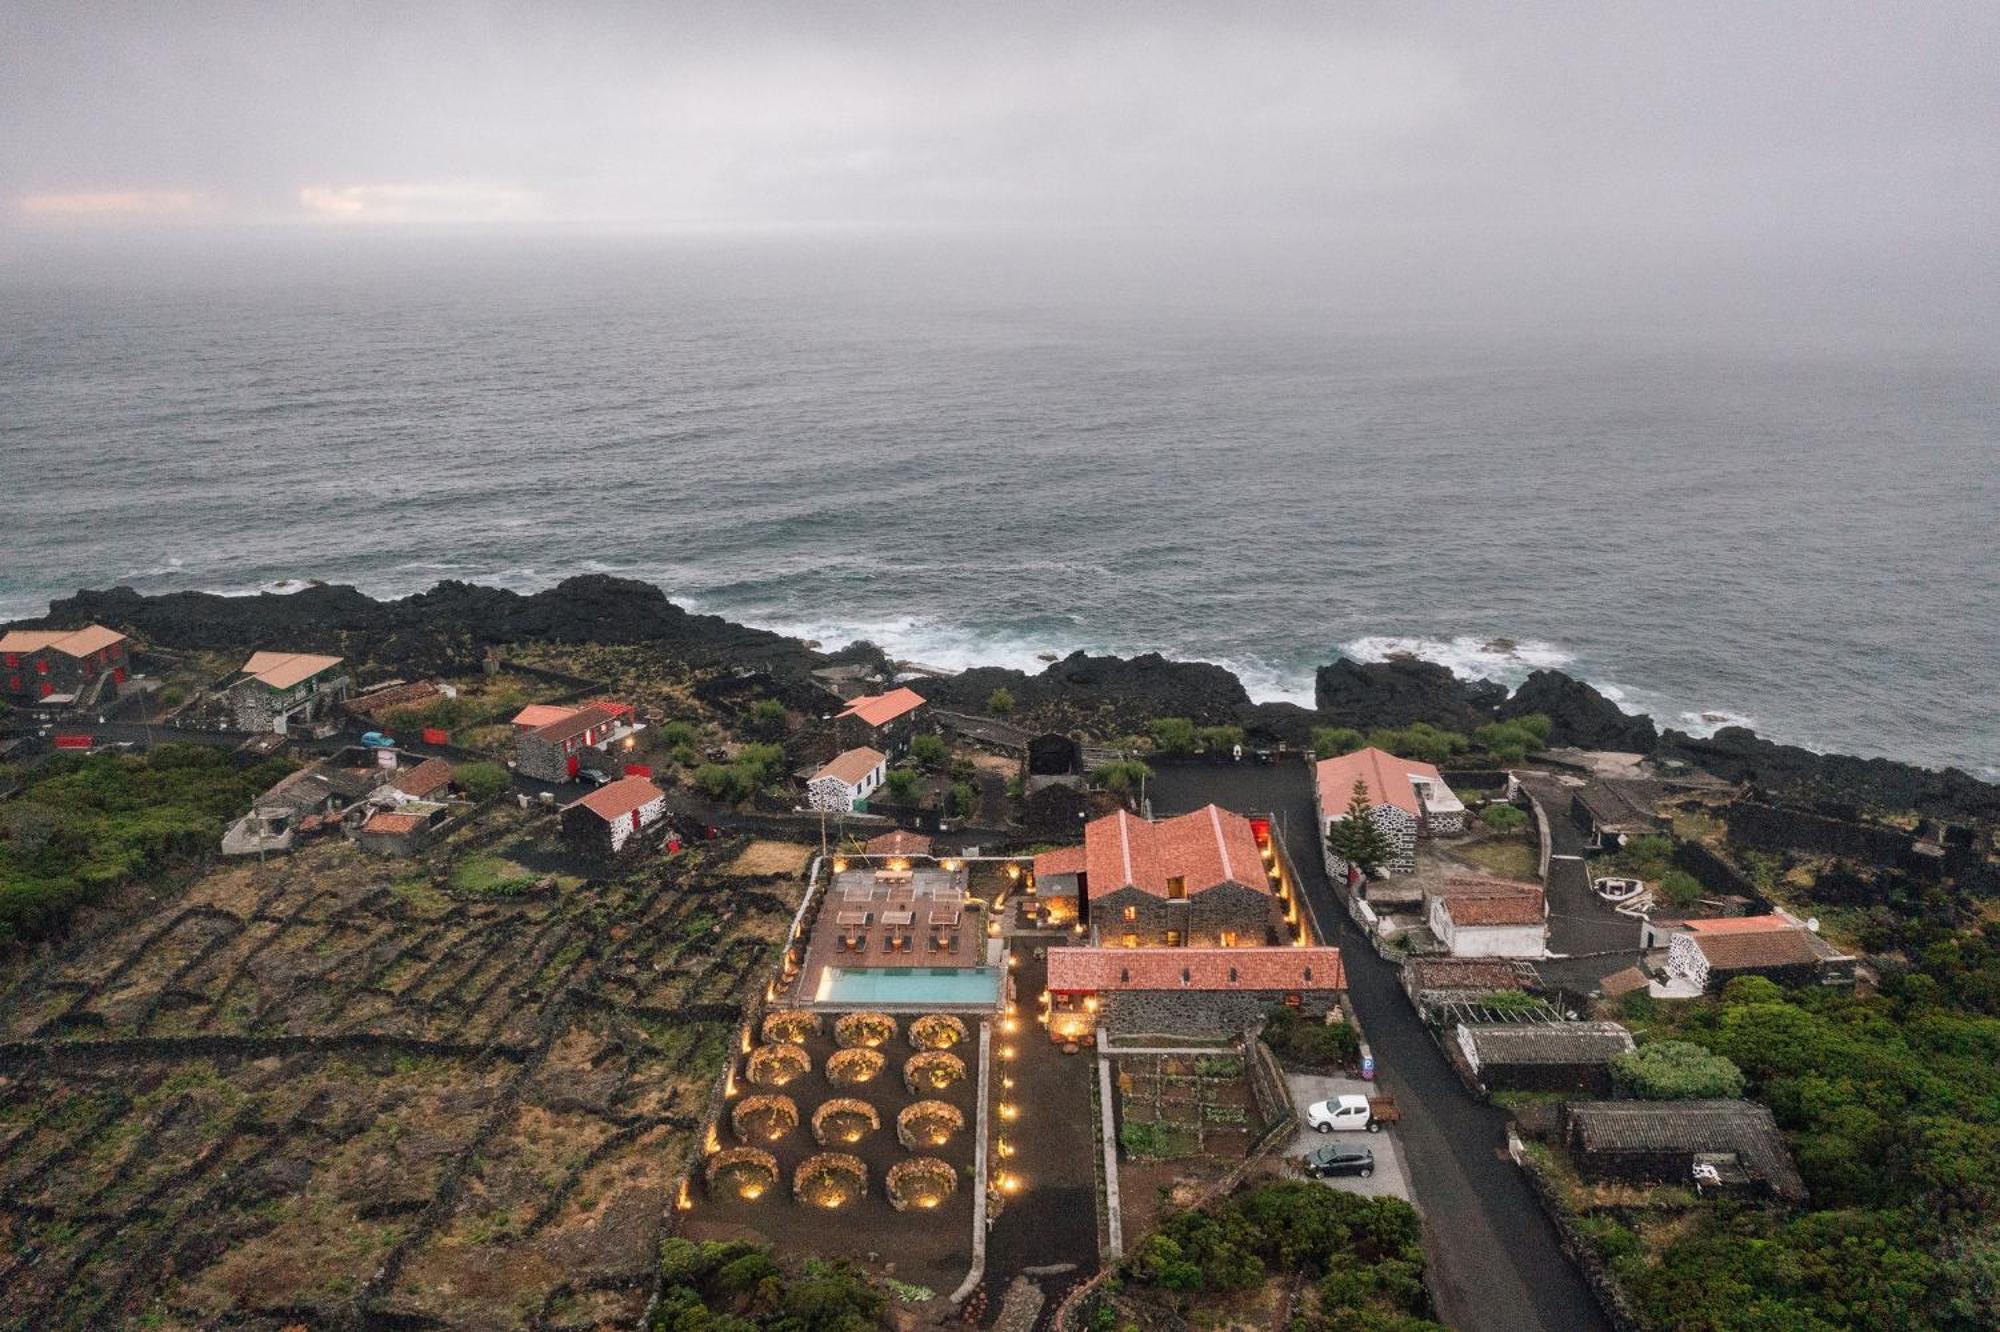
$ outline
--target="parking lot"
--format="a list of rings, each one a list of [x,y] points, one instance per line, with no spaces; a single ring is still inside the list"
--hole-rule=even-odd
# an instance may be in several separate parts
[[[1382,1095],[1376,1084],[1349,1078],[1287,1074],[1287,1081],[1303,1125],[1286,1157],[1296,1159],[1318,1148],[1336,1143],[1370,1148],[1374,1155],[1374,1173],[1368,1177],[1353,1175],[1330,1176],[1323,1181],[1330,1186],[1369,1196],[1390,1196],[1413,1202],[1399,1135],[1394,1127],[1385,1127],[1381,1132],[1340,1131],[1323,1134],[1304,1126],[1306,1113],[1311,1104],[1349,1093]]]

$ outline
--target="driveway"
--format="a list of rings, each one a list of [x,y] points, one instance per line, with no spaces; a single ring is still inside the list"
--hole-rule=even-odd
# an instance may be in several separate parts
[[[1522,788],[1545,816],[1549,831],[1549,856],[1545,887],[1549,907],[1550,953],[1565,957],[1615,953],[1625,955],[1625,961],[1608,956],[1594,974],[1604,975],[1640,957],[1638,921],[1621,915],[1593,893],[1584,835],[1569,813],[1574,787],[1551,774],[1523,774],[1520,778]]]
[[[1397,1130],[1393,1126],[1374,1133],[1363,1131],[1320,1132],[1304,1126],[1307,1109],[1313,1104],[1346,1093],[1380,1094],[1380,1089],[1358,1079],[1297,1074],[1286,1076],[1302,1125],[1286,1157],[1295,1159],[1327,1145],[1365,1146],[1373,1152],[1375,1168],[1372,1177],[1347,1175],[1327,1177],[1322,1181],[1332,1187],[1367,1196],[1388,1196],[1414,1202]]]
[[[1561,1252],[1553,1226],[1505,1149],[1506,1116],[1467,1094],[1401,992],[1398,970],[1375,953],[1335,901],[1319,849],[1310,768],[1293,760],[1272,767],[1163,768],[1149,786],[1157,814],[1184,812],[1212,800],[1228,809],[1276,813],[1320,937],[1342,949],[1350,994],[1381,1072],[1378,1085],[1397,1100],[1404,1115],[1394,1134],[1425,1228],[1430,1284],[1441,1319],[1460,1332],[1526,1332],[1596,1332],[1609,1326],[1578,1271]]]

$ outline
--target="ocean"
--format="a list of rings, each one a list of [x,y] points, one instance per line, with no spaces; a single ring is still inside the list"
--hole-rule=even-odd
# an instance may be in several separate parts
[[[1029,245],[802,236],[268,241],[69,264],[0,263],[0,617],[30,616],[81,585],[248,593],[320,578],[398,596],[450,577],[531,590],[587,570],[654,580],[685,606],[835,644],[861,636],[936,668],[992,663],[1038,670],[1046,653],[1156,651],[1229,665],[1257,698],[1309,702],[1318,664],[1408,652],[1505,683],[1557,666],[1668,725],[1703,733],[1736,722],[1783,741],[2000,774],[2000,357],[1991,349],[1800,318],[1649,314],[1347,296],[1266,266],[1236,279],[1123,256],[1115,244],[1052,260]]]

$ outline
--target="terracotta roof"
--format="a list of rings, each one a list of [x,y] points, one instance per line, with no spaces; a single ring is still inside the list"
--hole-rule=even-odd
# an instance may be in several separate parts
[[[600,787],[568,805],[565,809],[583,807],[607,822],[617,820],[664,796],[663,791],[647,779],[635,776],[623,778]]]
[[[1537,885],[1481,876],[1452,876],[1430,890],[1428,896],[1441,900],[1454,924],[1461,926],[1498,926],[1540,924],[1546,919],[1543,889]]]
[[[1345,989],[1345,975],[1339,949],[1330,947],[1104,948],[1058,947],[1048,951],[1048,989],[1063,993],[1193,989],[1205,990],[1323,991]]]
[[[1713,970],[1726,971],[1813,964],[1818,962],[1820,955],[1809,932],[1799,926],[1786,925],[1757,931],[1719,932],[1695,931],[1693,935],[1697,947]]]
[[[851,700],[839,716],[858,718],[869,726],[881,726],[923,705],[927,700],[910,688],[902,687],[882,694],[861,696]]]
[[[266,651],[259,651],[252,654],[242,669],[246,675],[273,689],[288,689],[324,671],[341,664],[343,658],[318,654]]]
[[[1580,1150],[1587,1154],[1659,1153],[1734,1154],[1748,1172],[1768,1183],[1777,1195],[1796,1201],[1806,1196],[1804,1187],[1769,1108],[1744,1100],[1714,1100],[1572,1102],[1563,1111]]]
[[[1228,881],[1268,894],[1271,885],[1249,820],[1211,804],[1191,813],[1151,823],[1122,810],[1085,826],[1085,863],[1093,895],[1099,896],[1129,886],[1164,898],[1170,877],[1182,877],[1189,896]]]
[[[1702,918],[1687,920],[1684,927],[1697,934],[1711,936],[1770,932],[1798,928],[1794,921],[1778,914],[1766,914],[1754,916]]]
[[[1636,966],[1631,966],[1605,976],[1598,983],[1603,996],[1614,998],[1648,988],[1649,982],[1645,974]]]
[[[371,690],[361,696],[349,699],[347,705],[350,711],[374,717],[378,717],[395,709],[415,706],[441,696],[442,692],[435,683],[428,681],[417,681],[386,686]]]
[[[81,658],[126,640],[126,636],[101,625],[92,624],[76,630],[12,630],[0,636],[0,651],[26,653],[50,649],[75,657]]]
[[[1423,776],[1444,785],[1435,765],[1400,758],[1378,748],[1368,747],[1348,754],[1322,760],[1315,767],[1322,813],[1330,818],[1345,810],[1357,780],[1365,781],[1372,805],[1389,804],[1415,815],[1422,812],[1410,777]]]
[[[1034,857],[1033,868],[1036,877],[1076,874],[1083,872],[1086,867],[1086,848],[1081,845],[1074,845],[1039,854]]]
[[[873,838],[864,844],[864,853],[870,855],[903,856],[927,856],[931,854],[933,843],[929,836],[900,829]]]
[[[513,725],[531,730],[538,729],[566,719],[581,709],[576,707],[556,705],[532,704],[525,707],[511,719]]]
[[[885,761],[886,756],[873,748],[860,747],[843,752],[814,773],[810,781],[834,778],[849,786],[857,786],[873,768]]]
[[[1490,1023],[1465,1027],[1482,1063],[1522,1064],[1607,1063],[1615,1055],[1635,1048],[1629,1031],[1615,1022]]]
[[[363,824],[360,830],[363,834],[396,835],[406,835],[421,828],[426,821],[424,816],[419,814],[384,811],[378,811]]]
[[[441,758],[428,758],[411,768],[399,771],[389,784],[406,795],[420,798],[432,795],[448,786],[453,777],[453,767]]]
[[[569,712],[564,716],[534,729],[530,734],[540,739],[556,743],[560,743],[581,735],[590,730],[617,720],[623,713],[616,706],[603,703],[594,703]]]
[[[1527,989],[1527,983],[1513,962],[1497,959],[1424,958],[1407,961],[1403,965],[1413,987],[1420,991],[1463,990],[1486,992]]]

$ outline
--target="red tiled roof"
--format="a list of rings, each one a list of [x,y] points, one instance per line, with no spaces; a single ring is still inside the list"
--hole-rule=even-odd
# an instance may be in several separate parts
[[[245,662],[243,672],[268,687],[275,689],[288,689],[342,663],[341,657],[296,652],[257,651]]]
[[[398,772],[390,784],[397,790],[407,795],[420,798],[427,797],[447,787],[453,776],[453,767],[441,758],[428,758],[411,768]]]
[[[835,778],[849,786],[858,785],[876,765],[884,763],[886,756],[873,748],[860,747],[843,752],[813,774],[811,781],[816,781],[826,778]]]
[[[1706,918],[1686,921],[1686,928],[1695,934],[1712,936],[1771,932],[1798,928],[1794,922],[1776,913],[1755,916]]]
[[[1410,777],[1421,776],[1443,784],[1435,765],[1400,758],[1377,748],[1369,747],[1348,754],[1322,760],[1315,767],[1322,813],[1330,817],[1344,811],[1351,798],[1356,780],[1365,781],[1372,805],[1389,804],[1415,815],[1422,812]]]
[[[531,730],[538,729],[563,720],[575,714],[579,709],[575,707],[559,705],[532,704],[525,707],[511,719],[513,725]]]
[[[1033,862],[1033,870],[1036,876],[1066,875],[1082,873],[1086,867],[1086,848],[1081,845],[1060,848],[1036,855]]]
[[[1258,845],[1248,820],[1212,804],[1191,813],[1151,823],[1122,810],[1085,826],[1085,862],[1093,895],[1102,895],[1129,886],[1164,898],[1170,877],[1182,877],[1189,896],[1228,881],[1268,894],[1270,885]]]
[[[901,687],[886,693],[857,697],[849,702],[846,708],[838,715],[842,717],[856,717],[870,726],[881,726],[923,705],[927,700],[910,688]]]
[[[406,835],[419,829],[425,823],[425,817],[419,814],[380,811],[370,816],[359,831],[366,834],[389,835],[393,836]]]
[[[1736,931],[1698,931],[1694,933],[1696,945],[1712,969],[1723,971],[1812,964],[1820,959],[1808,930],[1787,924],[1777,928]]]
[[[899,829],[873,838],[864,844],[864,853],[869,855],[904,856],[928,856],[932,850],[932,839],[926,835]]]
[[[1456,926],[1510,926],[1543,924],[1545,917],[1540,892],[1531,895],[1457,898],[1446,897],[1445,910]]]
[[[568,805],[565,809],[583,807],[608,823],[626,816],[655,800],[663,798],[664,793],[649,780],[637,776],[623,778],[600,787]]]
[[[1339,950],[1333,947],[1145,948],[1136,949],[1060,947],[1048,950],[1048,989],[1060,993],[1193,989],[1206,990],[1320,991],[1345,989],[1345,974]]]
[[[578,709],[561,718],[536,728],[530,733],[537,738],[556,743],[560,743],[581,735],[594,728],[606,725],[623,715],[615,704],[594,703]]]
[[[0,651],[26,653],[51,649],[80,659],[126,640],[125,635],[101,625],[91,624],[80,629],[12,630],[0,636]]]

